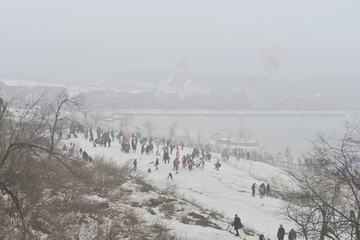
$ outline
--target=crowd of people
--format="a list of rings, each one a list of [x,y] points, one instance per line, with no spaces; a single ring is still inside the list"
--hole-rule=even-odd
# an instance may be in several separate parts
[[[122,152],[127,154],[131,151],[136,154],[138,146],[140,146],[140,153],[143,155],[148,155],[153,154],[156,149],[156,158],[154,164],[155,170],[159,170],[160,160],[161,158],[164,164],[170,164],[170,159],[175,151],[175,157],[173,161],[173,171],[178,174],[180,165],[185,169],[191,171],[195,168],[204,169],[206,162],[210,162],[212,157],[209,151],[205,151],[205,149],[194,148],[191,154],[189,153],[180,157],[180,151],[184,150],[184,143],[175,144],[165,138],[147,137],[143,137],[139,132],[133,133],[125,133],[124,131],[106,130],[99,127],[94,130],[92,127],[88,128],[81,125],[75,124],[70,127],[70,131],[68,138],[72,136],[77,139],[80,134],[86,139],[93,143],[93,147],[111,147],[111,142],[119,142]],[[88,161],[93,160],[84,149],[84,151],[80,148],[81,159]],[[137,170],[137,159],[133,160],[134,170]],[[220,165],[219,160],[214,165],[217,170],[219,170]],[[67,152],[68,148],[65,143],[62,149]]]

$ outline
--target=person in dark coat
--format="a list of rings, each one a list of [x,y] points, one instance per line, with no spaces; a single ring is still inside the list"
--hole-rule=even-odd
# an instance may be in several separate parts
[[[271,189],[269,183],[268,183],[266,187],[266,194],[267,196],[271,196]]]
[[[169,177],[172,181],[173,179],[172,173],[169,173],[168,177],[166,178],[169,179]]]
[[[285,230],[281,224],[280,226],[277,233],[278,240],[284,240],[285,232]]]
[[[90,142],[94,141],[94,139],[93,136],[94,138],[92,130],[90,130]]]
[[[137,160],[136,158],[133,162],[134,168],[134,172],[137,168]]]
[[[219,168],[221,167],[221,165],[219,161],[218,159],[217,161],[214,165],[216,170],[217,169],[219,172]]]
[[[241,221],[237,214],[235,214],[234,221],[233,225],[236,232],[235,236],[239,236],[239,234],[238,229],[242,227]]]
[[[293,228],[292,230],[291,228],[291,230],[288,235],[288,239],[291,240],[296,240],[296,233]]]
[[[142,144],[141,150],[141,154],[143,154],[145,150],[145,144]]]
[[[157,157],[155,163],[156,170],[158,170],[159,160]]]
[[[252,195],[254,198],[255,195],[256,183],[253,183],[252,188]]]
[[[163,157],[165,162],[166,164],[166,162],[169,163],[170,157],[168,152],[165,152]]]
[[[209,161],[210,163],[211,158],[211,154],[208,152],[206,152],[206,161]]]
[[[261,197],[265,196],[265,194],[266,188],[264,183],[262,183],[259,188],[259,190]]]
[[[86,162],[88,159],[88,155],[86,151],[84,151],[82,152],[83,158]]]
[[[108,135],[107,137],[108,147],[111,147],[111,141],[112,141],[110,136]]]

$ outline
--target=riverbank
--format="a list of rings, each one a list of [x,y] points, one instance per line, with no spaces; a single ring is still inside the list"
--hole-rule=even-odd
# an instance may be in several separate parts
[[[115,118],[120,117],[125,115],[144,116],[172,116],[176,115],[187,116],[246,116],[345,116],[351,113],[341,110],[335,110],[331,111],[327,110],[321,111],[322,110],[312,111],[307,110],[302,111],[298,110],[276,110],[272,111],[260,110],[243,110],[239,111],[235,110],[208,110],[186,109],[125,109],[120,110],[107,110]]]

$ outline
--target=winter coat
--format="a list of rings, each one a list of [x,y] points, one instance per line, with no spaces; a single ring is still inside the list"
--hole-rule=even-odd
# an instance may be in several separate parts
[[[261,194],[265,194],[265,189],[266,189],[264,184],[262,183],[259,188],[260,195]]]
[[[266,194],[269,195],[271,194],[271,189],[269,184],[267,184],[266,190]]]
[[[291,240],[296,240],[296,233],[293,229],[289,232],[288,239]]]
[[[235,217],[234,220],[234,221],[233,225],[235,229],[238,229],[242,227],[241,221],[239,217]]]
[[[83,156],[84,160],[87,160],[88,159],[88,155],[86,151],[83,151]]]
[[[281,226],[278,230],[277,235],[278,238],[283,238],[285,235],[285,229],[282,227]]]

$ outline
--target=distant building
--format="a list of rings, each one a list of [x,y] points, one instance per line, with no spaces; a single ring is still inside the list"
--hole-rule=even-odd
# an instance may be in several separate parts
[[[45,102],[48,103],[53,101],[62,94],[67,94],[67,92],[65,88],[64,87],[48,86],[36,86],[32,88],[31,88],[28,92],[25,99],[26,102],[33,102],[39,99],[41,99],[41,102]]]
[[[224,107],[223,103],[223,99],[222,96],[218,95],[194,95],[192,96],[186,96],[184,100],[183,100],[185,108],[192,109],[200,109],[198,108],[207,109],[220,109]]]
[[[0,93],[0,97],[6,102],[11,102],[11,104],[12,106],[23,107],[25,106],[26,98],[29,92],[30,88],[27,88],[23,86],[10,86],[6,85],[2,82],[0,82],[0,89],[1,87]]]
[[[268,107],[269,105],[269,100],[265,91],[262,89],[257,88],[253,80],[249,80],[246,87],[245,95],[247,99],[248,103],[248,107],[252,109],[263,109]]]
[[[85,103],[87,104],[89,108],[101,109],[105,109],[107,105],[107,97],[111,95],[113,91],[109,90],[92,90],[88,92],[83,92],[78,95],[78,97],[82,97]]]
[[[109,108],[117,109],[122,108],[120,109],[127,108],[139,108],[137,109],[145,108],[149,108],[153,107],[154,102],[155,92],[150,92],[152,91],[146,92],[135,93],[123,92],[115,92],[113,91],[107,96],[106,97]]]
[[[0,81],[0,96],[3,100],[7,102],[11,102],[11,106],[24,107],[28,103],[33,103],[39,100],[39,104],[52,102],[62,93],[67,94],[65,87],[43,86],[37,86],[33,87],[27,86],[9,86]]]
[[[180,61],[177,66],[177,70],[169,77],[163,85],[159,87],[160,92],[167,94],[176,94],[182,99],[189,95],[210,95],[210,88],[201,83],[195,79],[193,75],[190,71],[189,65],[186,59],[183,57]]]
[[[296,94],[292,94],[290,95],[285,96],[281,99],[283,100],[283,105],[285,109],[302,110],[319,110],[322,108],[323,102],[323,95],[321,94],[310,94],[306,95]]]
[[[245,109],[248,105],[248,101],[247,96],[243,93],[233,93],[230,92],[222,94],[221,98],[222,98],[223,107],[229,109]]]
[[[169,108],[182,108],[183,106],[183,102],[180,98],[178,94],[174,93],[168,93],[158,92],[155,96],[155,105],[156,107],[168,109]]]

